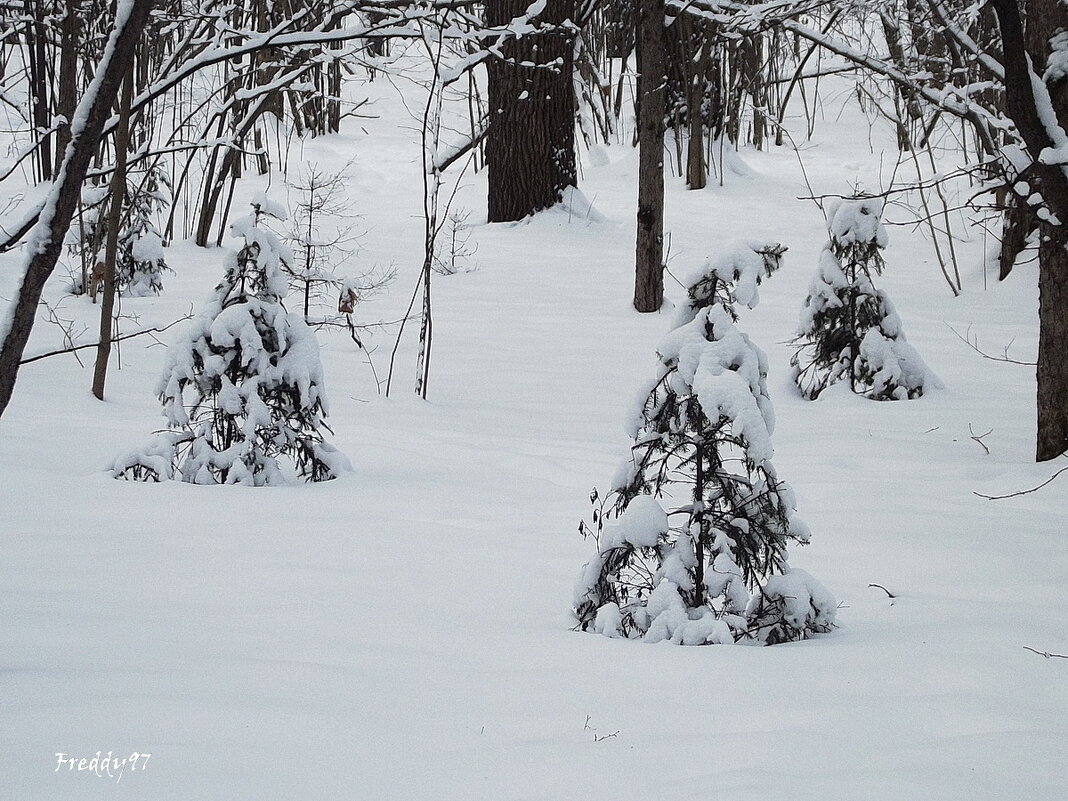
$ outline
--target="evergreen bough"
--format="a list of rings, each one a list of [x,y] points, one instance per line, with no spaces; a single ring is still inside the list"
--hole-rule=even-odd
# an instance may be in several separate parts
[[[284,218],[285,212],[262,197],[253,202],[253,214],[231,225],[233,235],[244,238],[244,247],[230,257],[225,276],[201,314],[193,320],[183,338],[170,347],[157,389],[170,430],[161,433],[145,447],[117,458],[111,470],[116,477],[146,481],[176,479],[201,484],[275,485],[288,482],[284,461],[296,475],[310,481],[329,480],[350,469],[344,455],[323,440],[327,407],[317,338],[300,314],[289,313],[282,304],[289,282],[284,267],[289,258],[276,237],[261,224],[266,216]]]
[[[881,221],[882,203],[879,199],[846,199],[830,209],[828,228],[830,237],[821,254],[818,272],[812,281],[802,309],[795,352],[791,360],[794,381],[804,398],[813,399],[834,383],[847,378],[852,392],[877,400],[901,400],[919,397],[932,388],[941,388],[940,382],[905,338],[900,319],[887,295],[873,285],[873,277],[881,273],[885,265],[881,252],[887,245],[887,235]]]
[[[748,243],[732,249],[725,258],[708,262],[689,284],[687,302],[679,308],[674,325],[658,348],[660,367],[634,418],[632,456],[620,469],[606,498],[593,491],[593,527],[583,522],[579,530],[597,539],[597,556],[586,565],[577,587],[573,610],[580,628],[612,636],[687,644],[730,643],[741,639],[772,644],[830,630],[835,616],[835,599],[805,572],[787,566],[787,545],[808,542],[809,530],[794,513],[794,496],[771,465],[773,412],[766,385],[767,363],[764,353],[737,327],[737,302],[752,308],[758,301],[757,284],[779,267],[784,246]]]

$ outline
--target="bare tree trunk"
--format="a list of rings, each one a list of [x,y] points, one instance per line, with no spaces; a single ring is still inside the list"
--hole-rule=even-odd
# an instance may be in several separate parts
[[[884,10],[879,14],[886,43],[891,60],[900,71],[907,74],[910,68],[905,55],[902,39],[901,20]],[[898,84],[894,89],[897,115],[895,121],[898,150],[902,152],[911,151],[913,147],[912,139],[905,117],[915,105],[914,92]]]
[[[67,153],[49,196],[49,203],[31,233],[31,252],[0,353],[0,417],[8,405],[15,386],[20,361],[31,332],[44,284],[55,268],[80,197],[81,187],[90,163],[95,153],[123,77],[129,70],[141,34],[154,0],[133,0],[124,24],[113,32],[111,53],[98,66],[99,83],[94,94],[87,94],[82,103],[87,107],[84,127],[73,132],[73,143]]]
[[[49,181],[52,177],[53,169],[50,134],[45,133],[49,127],[49,83],[46,72],[47,59],[46,48],[48,30],[45,21],[45,12],[41,0],[25,0],[25,9],[29,19],[26,24],[26,38],[30,87],[32,120],[36,129],[35,136],[39,138],[39,148],[36,156],[38,163],[40,181]]]
[[[1055,458],[1068,451],[1068,345],[1068,246],[1063,230],[1048,230],[1044,225],[1040,230],[1042,238],[1039,248],[1040,273],[1039,278],[1039,311],[1040,329],[1037,374],[1037,432],[1036,455],[1037,462]]]
[[[327,133],[340,133],[341,109],[342,75],[341,60],[336,54],[327,67],[326,90],[328,95],[327,106]],[[330,45],[330,50],[340,50],[340,44]],[[329,26],[333,29],[338,27],[338,23],[334,22]]]
[[[518,220],[558,203],[565,189],[577,183],[574,136],[573,32],[562,24],[574,18],[575,0],[548,0],[538,22],[547,29],[509,42],[502,47],[503,57],[492,59],[487,66],[490,116],[485,148],[488,182],[488,222],[501,222]],[[529,5],[528,0],[487,0],[485,16],[488,25],[504,25],[525,13]]]
[[[204,180],[203,193],[196,232],[195,243],[202,248],[208,244],[220,201],[229,181],[231,187],[234,180],[240,176],[240,165],[241,151],[233,146],[226,148],[217,173],[214,168],[221,146],[216,146],[209,161],[209,166]],[[246,115],[245,120],[233,134],[234,140],[241,143],[263,113],[262,105]],[[220,238],[225,228],[225,214],[220,223]]]
[[[1048,38],[1044,34],[1065,26],[1066,9],[1055,0],[1029,0],[1027,8],[1032,26],[1046,26],[1041,34],[1033,27],[1029,37],[1034,41],[1047,40],[1040,53],[1028,54],[1017,0],[992,0],[1000,27],[1004,57],[1007,112],[1020,133],[1034,162],[1032,167],[1043,199],[1058,220],[1068,222],[1068,178],[1060,166],[1044,165],[1036,156],[1053,143],[1040,114],[1029,62],[1033,59],[1040,72],[1048,52]],[[1063,225],[1042,225],[1039,255],[1040,278],[1039,324],[1040,330],[1037,375],[1037,461],[1046,461],[1068,451],[1068,332],[1068,236]],[[1062,127],[1068,117],[1068,81],[1062,79],[1048,87],[1054,110]]]
[[[70,125],[76,108],[78,91],[77,80],[77,52],[81,22],[79,16],[81,3],[77,0],[68,0],[61,28],[61,37],[57,112],[67,120],[57,130],[57,139],[55,171],[57,175],[70,138]]]
[[[749,76],[749,85],[748,90],[753,101],[752,144],[759,150],[764,150],[767,134],[768,100],[769,93],[766,80],[764,58],[764,34],[758,33],[749,37],[746,50],[747,71]]]
[[[703,111],[705,91],[711,56],[711,42],[703,38],[697,45],[699,49],[687,62],[689,69],[689,89],[687,102],[688,124],[688,142],[686,180],[688,189],[703,189],[707,184],[707,168],[705,160],[705,121]]]
[[[638,40],[639,76],[638,93],[641,98],[638,129],[639,143],[639,171],[634,306],[640,312],[654,312],[659,310],[663,302],[663,237],[664,191],[663,165],[665,94],[664,23],[665,14],[664,0],[642,0],[639,7]]]
[[[124,81],[119,111],[119,122],[115,137],[115,165],[111,180],[104,268],[103,292],[98,342],[92,390],[96,399],[103,400],[107,369],[111,350],[113,331],[113,320],[116,292],[116,266],[119,228],[122,222],[122,215],[126,194],[127,157],[130,143],[130,109],[134,79],[132,65]]]

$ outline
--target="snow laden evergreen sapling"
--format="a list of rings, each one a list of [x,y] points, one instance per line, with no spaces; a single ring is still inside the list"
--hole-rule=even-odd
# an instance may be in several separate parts
[[[288,257],[275,235],[262,225],[265,216],[284,218],[285,211],[260,198],[253,202],[254,213],[230,226],[233,234],[244,239],[244,246],[229,258],[225,277],[201,314],[193,320],[184,337],[169,348],[164,371],[157,388],[171,430],[159,434],[146,448],[121,456],[113,465],[114,476],[137,480],[177,479],[202,484],[275,485],[285,483],[290,472],[312,482],[333,479],[350,468],[343,455],[322,439],[327,406],[317,339],[300,314],[287,312],[282,303],[289,282],[283,268]]]
[[[885,265],[881,252],[887,245],[887,236],[881,220],[882,204],[878,199],[848,199],[831,208],[828,225],[829,239],[820,256],[819,267],[803,306],[796,343],[798,347],[791,360],[794,380],[804,398],[814,399],[829,386],[847,377],[852,391],[876,400],[900,400],[918,397],[941,384],[905,337],[900,319],[886,294],[874,286],[872,277],[881,273]]]
[[[731,643],[741,639],[772,644],[830,630],[835,616],[835,599],[806,573],[787,566],[787,544],[808,542],[808,530],[795,514],[793,492],[778,478],[771,461],[774,418],[766,384],[767,357],[737,326],[736,304],[756,306],[760,281],[779,267],[784,246],[748,243],[731,249],[725,257],[709,261],[689,282],[687,302],[678,309],[674,326],[658,346],[659,370],[635,414],[631,458],[620,469],[606,498],[594,491],[593,527],[583,522],[579,529],[596,537],[598,553],[585,567],[576,590],[573,610],[580,628],[614,636],[686,644]]]
[[[128,189],[128,202],[125,211],[125,227],[120,231],[116,273],[119,289],[122,294],[135,297],[142,297],[160,293],[163,288],[162,275],[168,268],[166,264],[162,236],[156,224],[156,218],[170,204],[169,179],[161,169],[156,167],[147,169]]]

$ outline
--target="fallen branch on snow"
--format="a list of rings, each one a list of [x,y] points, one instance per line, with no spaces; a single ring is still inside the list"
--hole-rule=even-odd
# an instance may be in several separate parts
[[[1035,487],[1004,495],[993,496],[977,492],[972,493],[988,500],[1000,500],[1030,494],[1038,491],[1051,483],[1060,475],[1068,470],[1068,466],[1059,470],[1043,483]]]
[[[1068,655],[1060,654],[1037,650],[1028,646],[1024,646],[1024,650],[1030,651],[1047,659],[1054,658],[1068,659]]]

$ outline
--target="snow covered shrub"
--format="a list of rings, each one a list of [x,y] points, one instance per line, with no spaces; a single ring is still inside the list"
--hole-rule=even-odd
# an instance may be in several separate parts
[[[160,293],[163,289],[162,276],[167,267],[163,247],[163,238],[154,220],[170,203],[169,180],[161,169],[154,167],[134,176],[128,188],[124,227],[120,230],[116,268],[116,276],[120,292],[125,295],[141,297]]]
[[[577,587],[573,610],[580,628],[614,636],[688,644],[729,643],[742,639],[772,643],[830,630],[835,615],[835,600],[808,575],[787,566],[787,544],[808,542],[808,528],[795,516],[792,490],[778,478],[771,462],[774,416],[766,385],[767,363],[764,353],[737,328],[736,302],[751,308],[758,302],[757,284],[778,268],[785,248],[776,244],[748,243],[730,249],[724,257],[708,261],[689,282],[688,301],[678,309],[674,325],[658,347],[659,370],[636,410],[630,432],[634,440],[630,457],[617,474],[606,498],[593,491],[593,528],[583,522],[579,529],[596,537],[598,553],[585,567]]]
[[[193,320],[183,338],[170,347],[157,389],[170,430],[162,433],[141,450],[122,455],[111,468],[116,477],[138,480],[176,479],[203,484],[276,485],[288,480],[279,458],[287,458],[296,474],[311,482],[331,479],[350,468],[343,455],[322,439],[327,405],[317,339],[300,314],[287,312],[282,303],[288,284],[283,268],[288,257],[275,236],[261,225],[264,216],[284,217],[285,212],[261,198],[253,203],[254,213],[230,226],[233,234],[244,239],[244,246],[229,258],[225,277],[200,315]]]
[[[804,398],[815,399],[825,388],[847,377],[853,392],[877,400],[899,400],[919,397],[930,389],[942,386],[913,347],[906,342],[900,319],[887,295],[873,285],[873,276],[881,273],[885,264],[880,251],[887,246],[887,236],[881,221],[882,203],[879,199],[848,199],[832,207],[828,227],[830,237],[821,254],[817,271],[802,309],[798,334],[794,341],[799,346],[791,360],[794,380]]]

